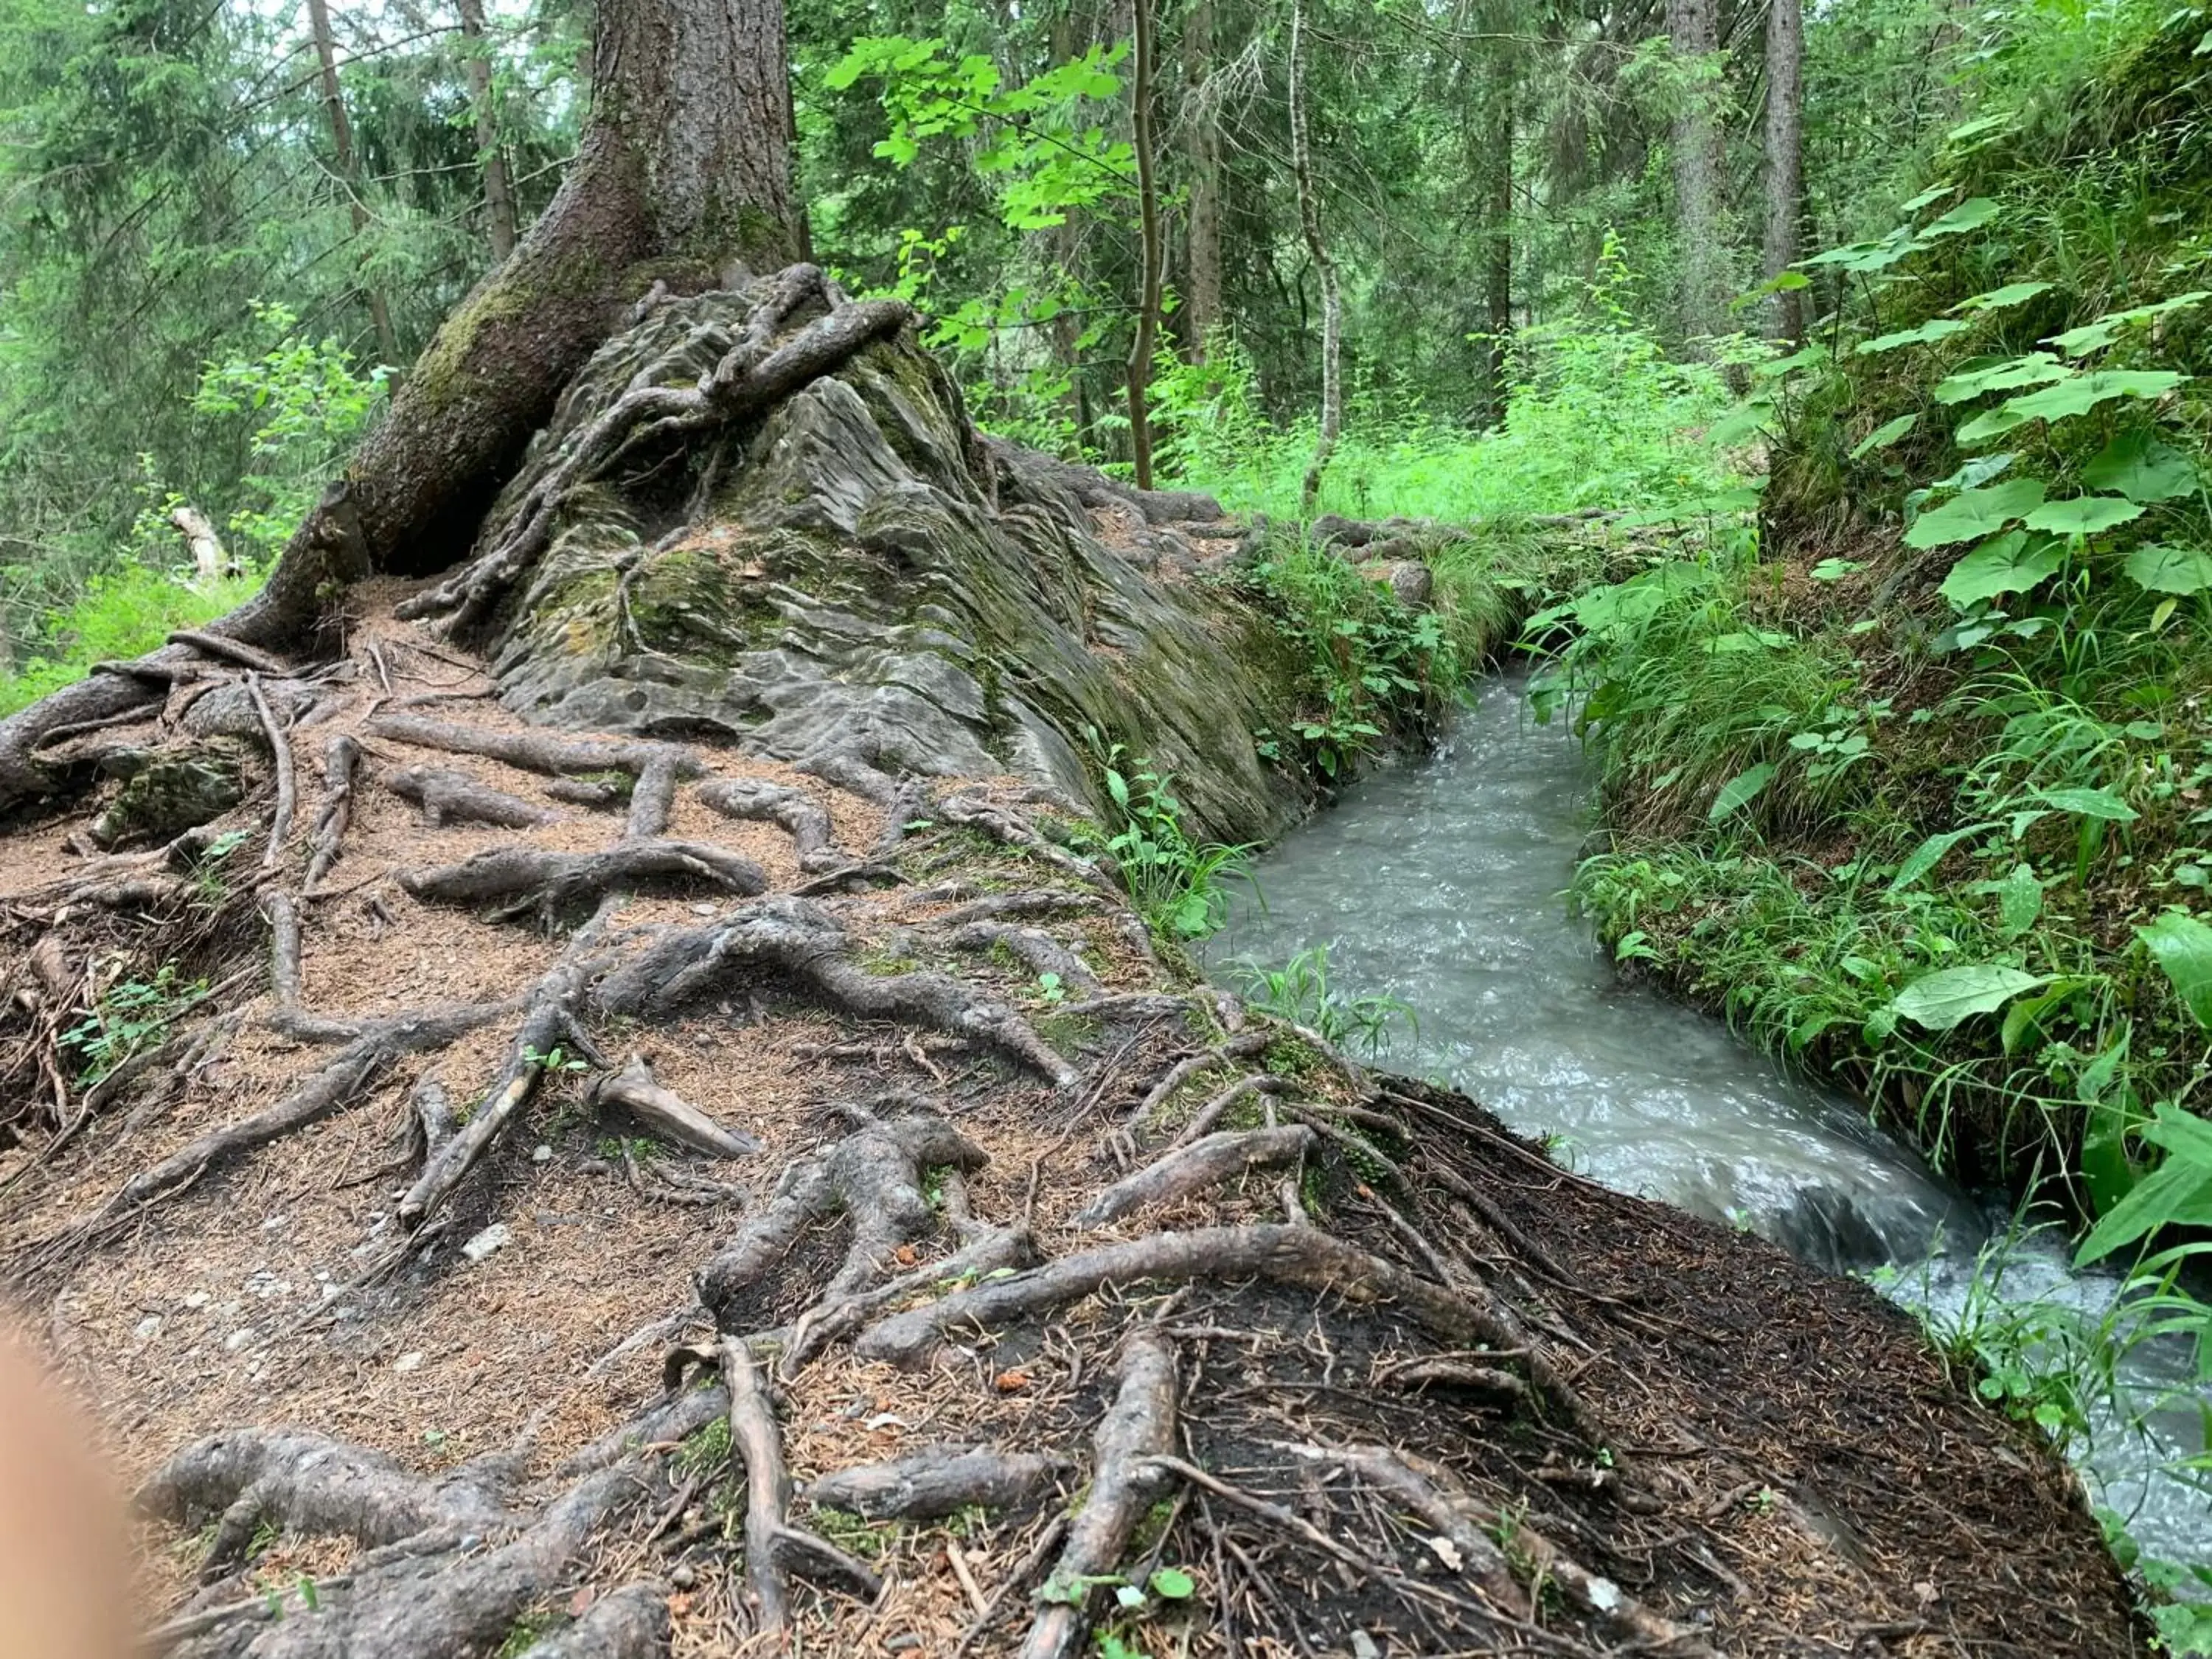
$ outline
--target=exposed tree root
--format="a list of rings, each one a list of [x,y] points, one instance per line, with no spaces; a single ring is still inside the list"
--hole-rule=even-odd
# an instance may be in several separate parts
[[[1046,1455],[1008,1452],[985,1447],[943,1445],[884,1463],[853,1466],[821,1478],[809,1485],[803,1495],[814,1506],[845,1510],[872,1520],[924,1520],[954,1515],[968,1507],[1005,1508],[1026,1504],[1040,1495],[1073,1465],[1067,1459]]]
[[[1073,1218],[1074,1225],[1101,1227],[1141,1209],[1169,1205],[1257,1169],[1302,1159],[1315,1139],[1312,1129],[1302,1124],[1280,1127],[1211,1134],[1181,1147],[1103,1190]]]
[[[387,769],[379,779],[386,788],[421,805],[425,823],[434,828],[449,823],[478,823],[514,829],[533,828],[557,820],[560,814],[487,785],[468,774],[447,769],[417,766]]]
[[[265,696],[258,672],[247,672],[246,685],[271,753],[276,784],[276,793],[268,838],[262,860],[264,869],[274,869],[280,861],[289,838],[296,798],[296,769],[291,746]]]
[[[289,677],[295,670],[280,657],[244,641],[211,632],[179,629],[167,635],[167,644],[187,647],[204,656],[279,678]]]
[[[389,1458],[312,1434],[283,1431],[237,1430],[206,1437],[174,1455],[141,1491],[137,1500],[142,1512],[191,1528],[210,1518],[219,1520],[203,1577],[215,1577],[238,1564],[256,1529],[264,1522],[304,1535],[345,1535],[367,1547],[392,1544],[440,1528],[459,1534],[499,1529],[511,1523],[501,1481],[493,1471],[467,1470],[441,1484],[408,1474]]]
[[[662,745],[648,755],[635,774],[626,819],[625,839],[634,842],[662,836],[668,826],[678,781],[696,775],[701,769],[696,757],[684,750]]]
[[[760,1150],[760,1143],[752,1136],[726,1127],[658,1083],[643,1055],[633,1055],[622,1072],[600,1078],[590,1094],[594,1104],[616,1107],[627,1112],[654,1133],[678,1145],[720,1158],[736,1158]]]
[[[799,866],[811,872],[821,872],[852,861],[835,848],[831,822],[826,808],[809,793],[763,780],[716,781],[699,787],[696,797],[712,809],[732,818],[775,822],[792,835]]]
[[[594,991],[593,1000],[605,1015],[648,1017],[669,1012],[724,974],[744,969],[775,970],[808,985],[833,1006],[861,1018],[901,1019],[985,1042],[1066,1087],[1078,1075],[1014,1011],[941,975],[922,972],[872,976],[850,960],[851,938],[826,909],[811,900],[772,896],[744,907],[727,920],[704,928],[673,930],[606,976]]]
[[[574,1623],[524,1649],[519,1659],[653,1659],[667,1652],[671,1633],[666,1587],[654,1582],[629,1584],[595,1601]]]
[[[1354,1304],[1392,1304],[1431,1333],[1456,1343],[1480,1341],[1503,1347],[1526,1346],[1520,1332],[1494,1311],[1316,1228],[1258,1224],[1158,1233],[1060,1258],[1028,1273],[957,1291],[926,1306],[893,1316],[863,1332],[855,1346],[863,1357],[905,1366],[921,1363],[954,1330],[999,1328],[1115,1285],[1146,1280],[1181,1283],[1203,1279],[1227,1282],[1248,1279],[1334,1294]]]
[[[566,853],[527,847],[495,848],[473,854],[460,864],[401,873],[400,884],[418,899],[460,905],[503,899],[493,918],[505,919],[532,910],[548,921],[569,907],[620,888],[647,883],[701,883],[744,896],[759,894],[768,884],[760,866],[740,855],[705,843],[671,840],[640,840],[592,853]]]
[[[1061,986],[1087,994],[1103,990],[1102,981],[1080,957],[1043,929],[1014,927],[994,921],[977,921],[956,927],[943,935],[945,944],[955,950],[981,953],[1003,948],[1037,975],[1054,975]]]
[[[626,772],[635,778],[662,749],[662,745],[640,741],[574,739],[546,730],[497,730],[400,715],[384,715],[368,723],[368,735],[419,747],[497,760],[520,769],[554,775],[610,772]]]
[[[877,1287],[891,1252],[920,1235],[933,1221],[933,1211],[921,1188],[923,1170],[937,1165],[972,1170],[984,1163],[985,1155],[940,1117],[917,1115],[882,1122],[868,1121],[825,1154],[803,1158],[789,1165],[769,1203],[754,1212],[730,1244],[710,1258],[696,1276],[700,1301],[718,1316],[786,1256],[807,1225],[836,1211],[848,1216],[851,1231],[844,1264],[823,1295],[823,1316],[830,1316],[839,1304]]]
[[[1095,1582],[1115,1573],[1136,1523],[1166,1484],[1157,1460],[1173,1446],[1178,1389],[1173,1340],[1155,1328],[1139,1327],[1125,1340],[1118,1393],[1094,1432],[1091,1485],[1048,1583],[1047,1596],[1022,1650],[1023,1659],[1068,1659],[1081,1643]]]
[[[325,791],[311,834],[309,861],[302,886],[303,896],[313,897],[339,857],[350,822],[356,776],[362,752],[359,743],[348,733],[334,734],[325,745],[323,764]]]
[[[790,1578],[795,1575],[835,1584],[865,1599],[872,1599],[881,1590],[881,1581],[869,1567],[816,1534],[792,1525],[787,1516],[793,1489],[783,1455],[781,1434],[765,1382],[761,1378],[750,1350],[742,1340],[726,1337],[719,1346],[719,1362],[728,1395],[732,1452],[742,1465],[747,1489],[744,1529],[746,1575],[760,1634],[780,1635],[790,1624]]]
[[[526,1012],[499,1075],[462,1128],[429,1152],[420,1176],[398,1203],[397,1215],[404,1228],[418,1228],[450,1195],[532,1095],[574,1021],[574,1007],[586,970],[580,951],[590,942],[587,929],[533,990]]]
[[[787,270],[711,374],[692,386],[653,385],[649,374],[570,438],[564,452],[545,470],[484,548],[458,575],[407,602],[400,610],[407,617],[447,617],[448,632],[462,636],[486,620],[513,584],[544,552],[561,508],[572,491],[599,477],[633,445],[671,441],[735,421],[825,374],[874,339],[896,332],[914,314],[902,301],[879,301],[836,306],[778,347],[774,338],[799,310],[826,300],[823,278],[816,267],[799,265]]]
[[[183,740],[265,741],[276,766],[325,718],[321,806],[295,838],[296,791],[249,763],[250,799],[152,852],[37,866],[83,824],[42,826],[23,890],[0,902],[0,1079],[19,1096],[12,1261],[64,1344],[139,1392],[114,1423],[130,1459],[230,1422],[301,1421],[359,1443],[262,1425],[191,1440],[145,1486],[161,1527],[212,1525],[208,1586],[178,1598],[160,1641],[193,1659],[647,1659],[770,1650],[1074,1657],[1099,1632],[1148,1651],[1231,1656],[1838,1652],[1906,1620],[1944,1646],[2069,1655],[2119,1651],[2118,1592],[2069,1567],[1983,1595],[1955,1540],[1977,1528],[2032,1554],[2075,1522],[2030,1446],[1948,1396],[1906,1336],[1759,1244],[1598,1192],[1445,1091],[1373,1079],[1313,1032],[1255,1015],[1158,956],[1113,867],[1075,852],[1050,789],[953,780],[902,685],[798,709],[760,748],[872,803],[888,823],[873,847],[837,845],[829,793],[721,747],[526,727],[462,702],[449,720],[404,714],[415,684],[676,734],[727,731],[711,690],[645,673],[617,690],[532,674],[536,592],[493,670],[366,625],[348,662],[287,672],[304,628],[113,665],[27,723],[0,720],[0,805],[85,786],[112,745]],[[641,651],[650,562],[712,545],[716,603],[830,604],[803,567],[840,536],[861,580],[935,556],[921,513],[1011,537],[1006,581],[1055,586],[1115,550],[1083,537],[1088,501],[1158,551],[1120,490],[977,459],[949,392],[940,422],[902,346],[879,346],[765,422],[764,386],[848,355],[892,322],[797,271],[748,314],[663,311],[646,356],[603,358],[465,568],[424,602],[459,630],[496,614],[540,556],[611,567],[615,626]],[[445,866],[385,810],[363,832],[421,898],[585,920],[560,950],[329,878],[347,842],[363,745],[431,820],[534,828],[556,799],[608,814]],[[94,1010],[115,957],[210,981],[206,1002],[88,1087],[58,1034]],[[1062,596],[1008,692],[1045,748],[1072,735],[1052,682],[1068,656],[1147,629],[1135,568]],[[712,843],[666,838],[687,778],[707,808],[790,834],[799,891]],[[1801,1529],[1781,1551],[1729,1492],[1826,1481],[1841,1545]],[[389,1085],[378,1108],[266,1158],[219,1202],[148,1209]],[[841,422],[876,418],[891,458],[939,457],[927,489],[809,476],[875,449]],[[681,498],[724,500],[740,456],[774,500],[744,522],[663,521]],[[210,847],[268,824],[267,863],[212,915]],[[613,1113],[744,1174],[607,1143]],[[506,795],[448,755],[522,768],[546,782]],[[485,1002],[378,1018],[441,981]],[[709,1340],[666,1355],[665,1393],[638,1410],[651,1355],[712,1324]],[[614,551],[591,543],[604,499],[639,510]],[[652,882],[711,890],[716,906],[632,900]],[[826,537],[812,517],[860,505],[872,524]],[[252,1559],[273,1532],[340,1540]],[[1188,744],[1194,708],[1180,707],[1146,730]],[[423,681],[400,653],[444,659],[463,678]],[[1152,1589],[1140,1610],[1103,1601],[1116,1585]]]
[[[95,1212],[31,1249],[17,1266],[15,1277],[27,1284],[41,1285],[71,1265],[78,1255],[129,1223],[140,1209],[191,1186],[209,1170],[325,1119],[357,1097],[400,1056],[441,1048],[500,1015],[499,1005],[479,1005],[444,1011],[424,1012],[380,1021],[355,1037],[334,1057],[274,1104],[210,1132],[133,1176]]]

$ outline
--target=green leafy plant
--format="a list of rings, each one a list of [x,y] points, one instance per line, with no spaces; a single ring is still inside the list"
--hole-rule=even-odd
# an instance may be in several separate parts
[[[1386,994],[1348,995],[1330,984],[1328,946],[1317,945],[1299,951],[1279,969],[1243,957],[1230,963],[1248,1001],[1260,1011],[1309,1028],[1335,1046],[1352,1046],[1371,1058],[1389,1047],[1393,1027],[1401,1022],[1411,1034],[1418,1035],[1418,1018],[1410,1005],[1396,996]]]
[[[1184,827],[1182,805],[1172,792],[1171,779],[1145,761],[1130,757],[1123,744],[1107,744],[1095,730],[1087,732],[1094,762],[1116,821],[1103,843],[1138,910],[1156,934],[1176,944],[1203,938],[1218,930],[1226,915],[1229,879],[1244,872],[1252,848],[1198,842]]]
[[[149,979],[112,979],[100,992],[88,1018],[62,1033],[59,1042],[77,1053],[84,1082],[97,1082],[142,1051],[160,1045],[173,1024],[206,996],[210,987],[204,979],[185,981],[174,962],[162,963]],[[118,957],[112,965],[119,971],[122,963]]]

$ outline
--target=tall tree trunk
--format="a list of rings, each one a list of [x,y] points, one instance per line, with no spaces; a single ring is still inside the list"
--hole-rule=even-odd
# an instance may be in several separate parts
[[[1719,88],[1710,74],[1718,54],[1716,0],[1667,0],[1668,28],[1681,82],[1672,133],[1682,330],[1695,351],[1700,340],[1720,332],[1723,306],[1721,250],[1717,241],[1720,160],[1714,108]]]
[[[337,601],[351,581],[374,572],[420,575],[445,568],[468,549],[486,508],[574,374],[657,282],[695,292],[725,283],[733,263],[769,270],[792,263],[804,246],[791,178],[787,65],[781,0],[601,0],[591,115],[575,160],[550,204],[500,265],[453,310],[349,466],[298,528],[262,592],[208,630],[297,658],[328,645]],[[0,809],[45,792],[50,780],[35,757],[40,738],[60,726],[119,712],[148,701],[154,681],[127,674],[95,674],[0,722]]]
[[[1764,264],[1766,278],[1771,282],[1788,272],[1800,255],[1799,230],[1802,198],[1802,86],[1803,26],[1802,0],[1771,0],[1766,44],[1767,106],[1765,136],[1765,172]],[[1804,337],[1803,290],[1778,291],[1769,315],[1773,337],[1796,343]]]
[[[1318,196],[1312,165],[1304,85],[1304,0],[1293,0],[1289,73],[1289,103],[1293,166],[1303,233],[1321,285],[1322,317],[1322,375],[1319,432],[1316,451],[1302,487],[1301,512],[1309,516],[1316,504],[1324,474],[1343,424],[1340,377],[1341,305],[1337,273],[1322,234]]]
[[[365,235],[369,223],[351,133],[337,69],[334,38],[325,0],[307,0],[311,31],[319,64],[321,90],[327,113],[339,179],[346,192],[352,229],[357,240]],[[377,338],[381,362],[397,366],[400,352],[387,301],[380,288],[373,282],[365,284],[365,294]]]
[[[455,0],[467,46],[466,70],[473,108],[476,139],[483,176],[488,234],[495,262],[504,262],[514,252],[518,235],[516,212],[503,151],[500,148],[492,90],[492,75],[482,0]]]
[[[1076,453],[1079,459],[1092,424],[1090,391],[1083,370],[1080,347],[1082,330],[1077,307],[1062,304],[1051,322],[1051,333],[1056,360],[1067,375],[1069,416],[1074,424]],[[1053,267],[1065,282],[1077,283],[1081,260],[1082,235],[1077,210],[1070,209],[1050,231]],[[1075,26],[1073,0],[1065,0],[1054,9],[1049,26],[1049,54],[1054,67],[1069,62],[1075,55]]]
[[[1188,215],[1188,287],[1184,307],[1189,362],[1199,366],[1206,362],[1209,338],[1222,319],[1221,228],[1221,149],[1220,113],[1209,83],[1214,58],[1212,0],[1194,0],[1185,23],[1182,42],[1191,183]]]
[[[1138,173],[1140,275],[1136,323],[1127,368],[1127,404],[1135,482],[1140,490],[1152,488],[1152,450],[1147,403],[1147,392],[1160,309],[1164,261],[1163,240],[1157,184],[1152,115],[1156,75],[1156,53],[1153,35],[1155,0],[1133,0],[1133,141]]]
[[[1516,136],[1515,79],[1513,67],[1502,44],[1492,54],[1490,76],[1490,103],[1494,137],[1490,163],[1484,274],[1486,333],[1486,392],[1492,422],[1504,421],[1508,395],[1509,340],[1512,327],[1514,145]]]

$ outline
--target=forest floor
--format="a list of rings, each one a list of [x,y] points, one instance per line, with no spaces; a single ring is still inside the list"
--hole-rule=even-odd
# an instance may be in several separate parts
[[[1091,1603],[1098,1650],[1154,1653],[1669,1652],[2113,1655],[2139,1644],[2123,1583],[2063,1465],[1948,1376],[1907,1321],[1859,1284],[1820,1276],[1765,1244],[1577,1178],[1461,1097],[1362,1071],[1162,963],[1110,880],[1039,832],[1053,814],[1003,779],[873,801],[723,748],[693,744],[661,801],[635,738],[535,770],[478,751],[519,733],[471,659],[388,615],[396,587],[357,595],[360,629],[281,746],[359,745],[336,866],[303,884],[282,837],[266,865],[271,768],[175,874],[165,853],[84,856],[103,794],[0,841],[15,1077],[59,1080],[71,1144],[20,1104],[3,1248],[124,1472],[146,1495],[144,1606],[178,1652],[647,1652],[663,1605],[677,1653],[1091,1651],[1075,1608]],[[672,880],[633,879],[572,932],[577,888],[497,921],[423,878],[496,848],[575,854],[674,837],[694,848]],[[283,1106],[382,1023],[423,1007],[482,1010],[440,1053],[387,1054],[280,1133],[208,1139]],[[629,1121],[594,1091],[635,1051],[660,1087],[759,1149],[711,1159]],[[175,968],[111,1100],[78,1086],[63,1024],[116,1016],[118,985],[155,983]],[[530,827],[427,822],[385,781],[397,769],[460,767],[498,811],[558,814]],[[505,1101],[515,1118],[423,1206],[421,1184]],[[596,988],[545,1025],[524,994],[580,967]],[[688,966],[623,1002],[641,960],[674,949]],[[78,742],[169,742],[161,716]],[[738,1385],[683,1388],[685,1346]],[[802,830],[710,809],[732,791]],[[318,1489],[315,1468],[343,1468],[353,1497]]]

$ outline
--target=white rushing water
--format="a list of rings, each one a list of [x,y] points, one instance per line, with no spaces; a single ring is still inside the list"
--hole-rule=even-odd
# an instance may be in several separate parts
[[[1302,950],[1326,946],[1329,982],[1342,995],[1394,994],[1415,1011],[1418,1032],[1398,1031],[1379,1064],[1451,1083],[1522,1133],[1550,1139],[1554,1157],[1596,1180],[1765,1235],[1805,1260],[1833,1271],[1880,1269],[1888,1293],[1952,1322],[1990,1307],[1990,1267],[1976,1266],[1994,1218],[1869,1121],[1850,1098],[1790,1077],[1712,1018],[1621,979],[1563,896],[1589,823],[1594,779],[1577,744],[1563,726],[1535,723],[1518,678],[1485,682],[1435,753],[1378,770],[1266,855],[1206,953],[1217,973],[1234,981],[1238,957],[1279,968]],[[2084,1468],[2097,1498],[2124,1516],[2147,1554],[2212,1563],[2212,1505],[2166,1466],[2204,1441],[2197,1410],[2170,1402],[2145,1436],[2127,1432],[2109,1405],[2094,1408]],[[2105,1313],[2117,1293],[2113,1279],[2072,1273],[2063,1241],[2046,1235],[1998,1245],[2002,1304]],[[2140,1403],[2185,1381],[2185,1356],[2139,1348],[2129,1356],[2122,1398]]]

